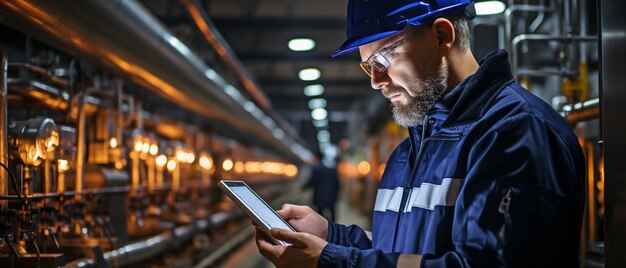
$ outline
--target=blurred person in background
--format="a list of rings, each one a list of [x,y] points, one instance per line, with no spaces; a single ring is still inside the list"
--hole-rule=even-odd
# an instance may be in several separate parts
[[[316,152],[317,164],[313,167],[311,175],[304,187],[306,189],[308,188],[313,190],[313,197],[312,202],[317,212],[328,220],[335,221],[336,212],[335,207],[338,197],[340,185],[336,166],[329,166],[334,163],[324,163],[324,154],[319,151]]]

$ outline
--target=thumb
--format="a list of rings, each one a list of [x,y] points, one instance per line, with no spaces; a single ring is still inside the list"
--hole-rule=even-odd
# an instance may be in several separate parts
[[[304,247],[306,239],[306,234],[304,233],[294,232],[290,230],[275,227],[270,230],[272,236],[276,239],[289,243],[296,247],[300,248]]]

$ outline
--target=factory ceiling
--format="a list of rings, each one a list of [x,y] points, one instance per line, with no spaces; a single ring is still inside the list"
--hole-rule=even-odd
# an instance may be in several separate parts
[[[347,0],[219,0],[197,1],[159,0],[143,0],[142,3],[177,36],[188,45],[209,64],[220,65],[218,57],[189,15],[184,7],[185,3],[193,2],[200,5],[242,64],[264,92],[274,110],[295,128],[312,150],[318,149],[318,134],[320,130],[328,130],[330,134],[330,144],[337,144],[343,139],[354,141],[373,129],[389,118],[389,110],[386,102],[379,93],[371,88],[368,79],[357,64],[359,60],[358,52],[335,58],[330,56],[345,39],[345,16]],[[325,98],[329,121],[328,126],[314,126],[309,101],[314,98]],[[293,38],[311,38],[315,43],[315,47],[309,51],[291,51],[288,47],[288,42]],[[316,68],[320,70],[321,77],[313,81],[303,81],[298,77],[299,71],[306,68]],[[306,85],[323,85],[324,91],[320,96],[309,97],[304,94]]]

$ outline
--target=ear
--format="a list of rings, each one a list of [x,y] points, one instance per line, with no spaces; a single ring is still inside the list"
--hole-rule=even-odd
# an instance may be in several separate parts
[[[433,22],[433,26],[432,28],[436,35],[437,39],[437,44],[440,52],[443,56],[448,55],[454,44],[456,38],[455,33],[454,26],[451,21],[445,18],[438,18]]]

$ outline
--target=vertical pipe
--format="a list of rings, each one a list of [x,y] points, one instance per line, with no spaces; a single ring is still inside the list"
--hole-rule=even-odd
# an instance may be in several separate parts
[[[148,181],[148,188],[151,193],[154,190],[156,178],[155,180],[156,173],[155,172],[155,156],[149,155],[146,160],[147,173]]]
[[[85,157],[85,128],[86,118],[85,109],[84,105],[87,93],[85,89],[80,97],[79,108],[78,112],[77,133],[77,151],[75,167],[75,192],[77,193],[75,197],[79,200],[80,196],[78,193],[82,192],[83,184],[84,167]]]
[[[155,186],[158,189],[162,189],[163,187],[163,167],[161,167],[157,165],[156,175]]]
[[[116,119],[115,130],[115,137],[117,141],[118,146],[120,146],[120,147],[124,144],[122,140],[122,131],[124,122],[123,117],[122,107],[123,105],[123,83],[121,79],[120,79],[116,81],[117,109]]]
[[[567,36],[574,36],[579,35],[579,23],[580,23],[579,19],[580,13],[578,0],[565,0],[563,4],[563,34]],[[564,51],[566,52],[566,56],[565,67],[568,74],[579,74],[580,56],[580,44],[572,43],[564,44]]]
[[[0,51],[0,67],[2,71],[0,75],[0,162],[6,165],[8,164],[7,123],[7,72],[8,64],[7,57],[1,49]],[[8,175],[6,171],[2,171],[0,174],[0,196],[4,196],[8,194]],[[0,210],[7,209],[7,201],[3,199],[0,203]]]
[[[134,151],[132,152],[131,153],[131,185],[133,190],[138,189],[140,185],[139,172],[139,152],[135,151]]]
[[[50,193],[50,189],[52,184],[51,175],[51,163],[49,159],[49,158],[43,162],[44,166],[43,164],[44,180],[42,190],[43,193]]]
[[[595,181],[595,177],[596,171],[594,157],[594,148],[592,142],[586,142],[587,160],[587,173],[588,171],[587,194],[588,194],[587,199],[588,205],[587,203],[588,211],[587,215],[588,217],[588,234],[587,241],[593,246],[597,240],[596,236],[597,224],[596,217],[597,213],[596,208]]]
[[[77,133],[77,148],[75,168],[76,169],[75,184],[76,199],[80,199],[82,197],[79,193],[83,191],[84,171],[84,166],[86,154],[86,126],[85,128],[86,120],[86,100],[89,95],[96,89],[92,88],[86,88],[82,93],[80,97],[78,110]]]

